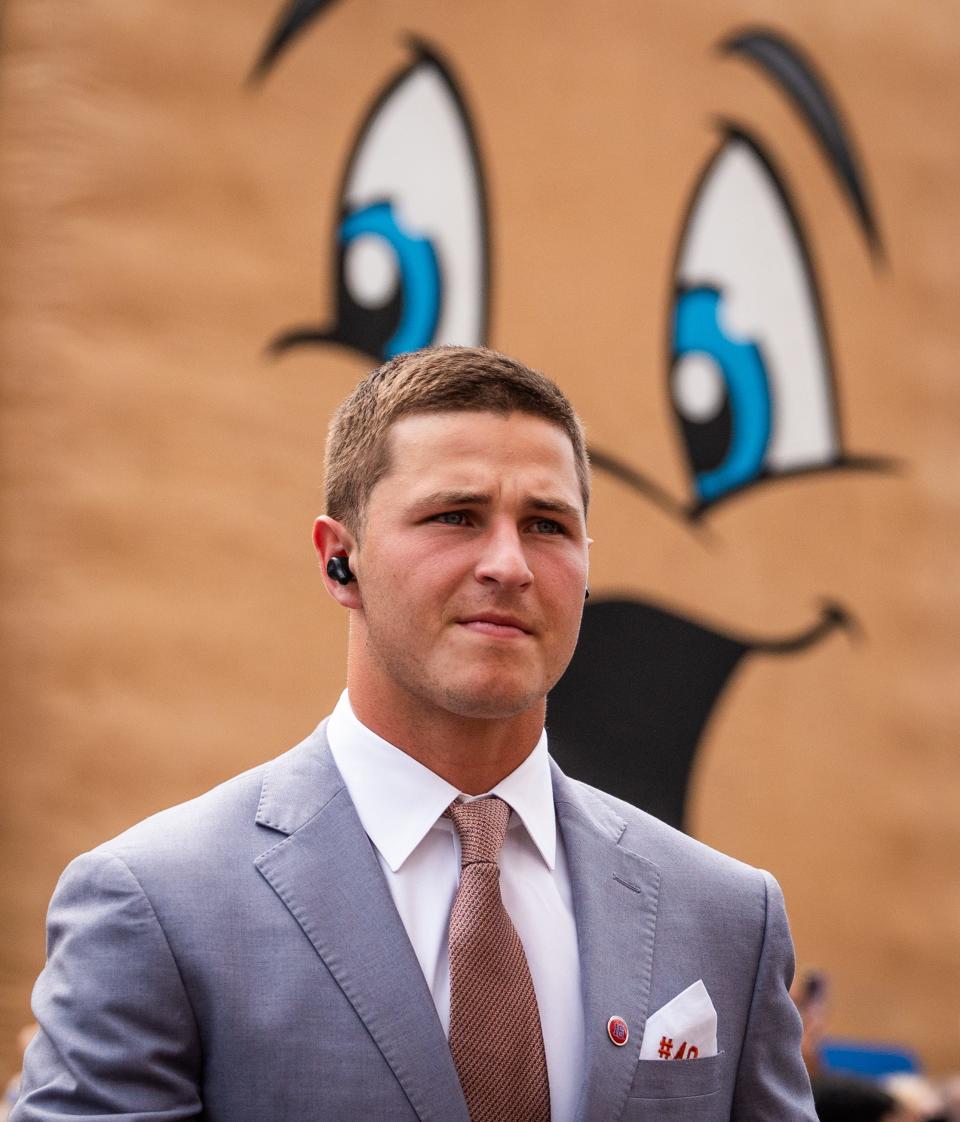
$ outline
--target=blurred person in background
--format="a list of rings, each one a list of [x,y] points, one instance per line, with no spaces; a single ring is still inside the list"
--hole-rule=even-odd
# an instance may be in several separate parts
[[[913,1118],[904,1112],[893,1097],[874,1083],[858,1077],[825,1073],[813,1080],[814,1098],[819,1122],[914,1122]]]
[[[797,978],[791,988],[791,995],[801,1016],[803,1031],[801,1050],[804,1061],[811,1079],[818,1075],[820,1068],[820,1051],[827,1023],[829,986],[826,974],[818,970],[807,970],[802,976]]]
[[[820,1122],[869,1122],[874,1119],[884,1122],[960,1122],[960,1109],[954,1117],[949,1111],[949,1082],[941,1090],[922,1075],[910,1073],[892,1075],[876,1081],[823,1069],[821,1054],[829,1013],[829,984],[827,976],[819,970],[808,970],[794,982],[791,993],[803,1023],[802,1055],[811,1078]],[[960,1080],[956,1089],[960,1105]]]
[[[930,1080],[921,1074],[905,1072],[887,1076],[882,1081],[883,1088],[898,1104],[905,1122],[948,1122],[945,1096]]]
[[[944,1080],[941,1085],[944,1102],[944,1116],[948,1122],[960,1122],[960,1075],[953,1075]]]

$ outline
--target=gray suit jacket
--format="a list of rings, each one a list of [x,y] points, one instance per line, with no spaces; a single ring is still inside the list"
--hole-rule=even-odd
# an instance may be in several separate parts
[[[416,1122],[470,1122],[434,1004],[373,852],[330,754],[322,727],[294,749],[190,802],[157,815],[71,863],[54,894],[48,920],[48,962],[35,988],[34,1009],[42,1029],[26,1056],[22,1096],[12,1122],[53,1122],[64,1117],[152,1122],[202,1118],[212,1122]],[[799,1052],[800,1023],[787,991],[793,968],[792,948],[780,892],[771,876],[724,857],[622,802],[569,779],[554,768],[555,803],[571,874],[582,965],[587,1064],[578,1118],[585,1122],[651,1119],[816,1122]],[[702,977],[718,1012],[719,1056],[688,1061],[638,1061],[645,1017]],[[623,1016],[632,1032],[627,1047],[614,1047],[605,1032],[610,1015]]]

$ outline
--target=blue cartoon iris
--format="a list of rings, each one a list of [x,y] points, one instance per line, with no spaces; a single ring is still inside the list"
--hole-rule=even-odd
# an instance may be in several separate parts
[[[721,322],[722,294],[713,288],[699,287],[680,293],[674,316],[672,380],[673,398],[682,429],[697,495],[704,505],[756,480],[761,473],[771,433],[771,404],[769,384],[763,356],[756,343],[732,338]]]
[[[342,220],[339,235],[342,255],[340,323],[341,331],[354,342],[366,344],[363,349],[376,352],[375,357],[384,359],[428,345],[433,339],[439,318],[441,302],[441,275],[436,252],[430,241],[404,228],[398,219],[390,202],[382,201],[355,210]],[[380,250],[379,256],[390,273],[383,298],[371,300],[362,278],[354,275],[352,281],[344,265],[350,253],[370,244]]]

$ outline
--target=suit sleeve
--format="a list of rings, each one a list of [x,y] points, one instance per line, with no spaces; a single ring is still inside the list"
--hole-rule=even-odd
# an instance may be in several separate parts
[[[802,1026],[798,1012],[789,994],[794,972],[794,952],[781,891],[773,877],[764,871],[766,898],[766,920],[751,1004],[734,1093],[732,1122],[817,1122],[808,1076],[801,1055]]]
[[[202,1110],[199,1091],[200,1053],[198,1029],[175,959],[151,903],[127,865],[118,858],[96,850],[75,860],[62,876],[48,912],[47,963],[36,984],[32,1005],[40,1030],[25,1055],[20,1097],[10,1122],[58,1122],[66,1117],[91,1120],[122,1119],[126,1122],[173,1122],[200,1117]]]

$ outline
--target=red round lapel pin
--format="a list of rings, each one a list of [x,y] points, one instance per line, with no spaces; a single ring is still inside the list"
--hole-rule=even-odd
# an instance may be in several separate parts
[[[607,1032],[610,1039],[613,1044],[619,1047],[625,1046],[629,1038],[629,1032],[627,1024],[624,1019],[618,1016],[613,1016],[608,1020],[607,1027]]]

